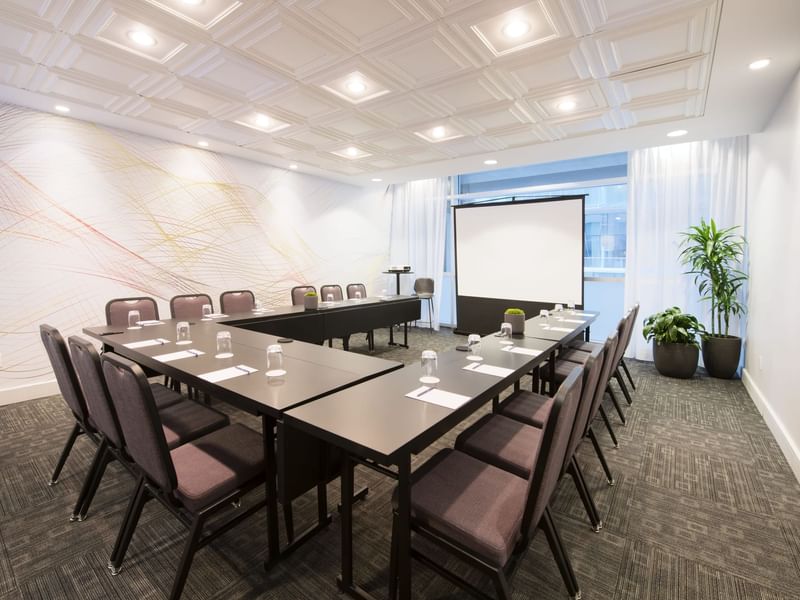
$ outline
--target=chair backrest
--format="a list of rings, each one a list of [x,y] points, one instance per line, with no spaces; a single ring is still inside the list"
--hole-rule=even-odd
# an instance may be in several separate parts
[[[640,306],[639,303],[636,303],[629,312],[629,322],[627,330],[627,334],[620,355],[622,357],[627,349],[631,339],[638,315]]]
[[[581,393],[583,380],[583,365],[576,365],[561,385],[555,395],[552,408],[543,429],[537,460],[528,483],[528,497],[522,522],[522,530],[523,540],[529,541],[531,537],[531,530],[537,526],[546,508],[560,478],[563,463],[572,430]]]
[[[120,449],[124,448],[124,442],[116,413],[110,399],[103,375],[99,353],[91,342],[74,334],[67,339],[74,367],[86,402],[88,413],[97,428],[115,448]]]
[[[213,303],[209,295],[205,294],[191,294],[187,295],[182,295],[174,296],[170,301],[170,305],[171,315],[173,319],[198,319],[202,318],[202,306],[206,304],[211,305],[213,310]]]
[[[604,398],[608,384],[613,373],[613,369],[615,365],[614,360],[618,343],[618,335],[617,331],[613,331],[609,336],[604,344],[604,348],[603,365],[598,380],[590,412],[585,427],[584,434],[587,434],[590,426],[597,414]]]
[[[144,373],[139,365],[114,353],[107,352],[102,355],[101,362],[106,384],[123,433],[126,451],[136,463],[152,481],[167,493],[172,493],[177,486],[177,479],[151,389]]]
[[[624,351],[624,345],[628,330],[632,328],[632,324],[630,322],[630,317],[633,312],[629,310],[620,320],[617,327],[618,340],[614,356],[614,367],[612,367],[612,374],[614,370],[619,363]]]
[[[434,280],[431,278],[417,278],[414,283],[414,292],[418,294],[423,293],[434,294]]]
[[[605,345],[593,350],[584,365],[582,388],[580,400],[575,419],[564,462],[564,470],[567,467],[584,436],[587,429],[587,425],[592,407],[597,386],[602,371]]]
[[[296,286],[291,289],[291,294],[292,304],[296,306],[304,304],[304,297],[306,292],[311,291],[317,292],[315,286]]]
[[[159,320],[159,314],[157,302],[151,297],[135,297],[133,298],[118,298],[110,300],[105,307],[106,321],[108,326],[121,327],[128,327],[128,313],[132,310],[139,310],[141,320]]]
[[[344,299],[342,289],[340,285],[334,284],[330,284],[321,286],[320,293],[320,301],[327,301],[328,294],[332,295],[334,301],[340,301]]]
[[[220,296],[220,310],[224,313],[243,313],[252,311],[255,307],[255,297],[252,291],[248,290],[236,290],[234,291],[225,291]]]
[[[59,331],[55,328],[43,323],[40,327],[40,335],[50,361],[61,394],[77,421],[84,426],[88,426],[86,403],[65,342]]]
[[[346,290],[348,299],[356,298],[356,292],[360,292],[362,299],[367,297],[366,288],[364,284],[360,283],[352,283],[347,285]]]

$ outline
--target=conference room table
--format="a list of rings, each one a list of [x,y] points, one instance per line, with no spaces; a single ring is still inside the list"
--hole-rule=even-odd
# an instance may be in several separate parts
[[[284,554],[290,552],[330,522],[325,491],[328,479],[319,440],[295,430],[276,445],[276,432],[287,410],[403,367],[402,363],[324,347],[299,341],[281,343],[285,375],[277,378],[265,378],[266,348],[280,340],[277,336],[240,329],[211,320],[190,320],[191,344],[176,345],[176,319],[165,319],[136,329],[105,326],[84,328],[84,333],[100,341],[104,347],[158,373],[164,374],[216,399],[223,401],[261,419],[266,468],[265,489],[267,504],[268,567],[272,565]],[[281,552],[278,523],[278,491],[285,510],[291,511],[291,500],[317,486],[318,522],[298,537]],[[221,330],[231,333],[232,357],[216,357],[216,336]]]

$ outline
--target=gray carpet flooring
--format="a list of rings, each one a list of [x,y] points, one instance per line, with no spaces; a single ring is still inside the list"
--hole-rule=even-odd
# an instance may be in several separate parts
[[[601,423],[597,430],[618,483],[610,488],[588,442],[579,451],[579,458],[606,526],[600,533],[592,532],[571,480],[562,480],[553,503],[556,518],[586,599],[641,600],[728,600],[797,598],[800,590],[800,488],[774,440],[740,382],[716,380],[700,375],[687,382],[660,377],[649,363],[629,362],[638,387],[624,427],[613,416],[621,447],[614,450]],[[121,574],[112,578],[105,565],[134,482],[120,466],[110,465],[86,522],[67,521],[94,449],[89,441],[79,439],[56,487],[46,485],[71,424],[61,397],[55,397],[0,407],[0,599],[151,599],[166,597],[186,534],[181,525],[157,503],[147,504]],[[335,598],[339,595],[334,581],[339,567],[339,520],[268,573],[260,566],[265,557],[265,520],[257,515],[197,553],[183,597],[189,599],[280,599]],[[359,466],[355,483],[369,486],[370,494],[355,510],[356,581],[379,597],[385,597],[390,533],[390,499],[394,482]],[[567,596],[543,535],[537,535],[512,580],[514,598],[562,599]],[[376,355],[408,361],[416,360],[423,349],[447,349],[464,339],[447,332],[437,334],[411,329],[409,350],[389,348],[384,333],[378,333]],[[467,596],[427,569],[414,564],[414,598],[444,600]],[[313,522],[316,507],[313,493],[294,502],[297,529]],[[438,449],[452,444],[464,423],[415,460],[417,466]],[[258,423],[219,404],[235,420],[259,427]],[[332,508],[338,500],[338,483],[332,483],[329,498]],[[360,335],[352,338],[355,351],[367,350]]]

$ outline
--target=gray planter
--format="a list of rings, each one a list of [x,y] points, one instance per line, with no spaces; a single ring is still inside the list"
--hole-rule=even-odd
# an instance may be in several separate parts
[[[717,378],[730,379],[734,377],[738,368],[740,358],[742,341],[740,337],[734,336],[714,335],[716,336],[705,336],[702,340],[702,349],[704,364],[706,369],[710,375]]]
[[[304,308],[307,310],[318,310],[319,298],[318,294],[313,296],[304,296]]]
[[[512,334],[516,335],[519,334],[523,334],[525,329],[525,314],[504,314],[504,321],[511,324],[512,328]]]
[[[697,369],[699,357],[699,350],[696,346],[689,344],[659,344],[654,341],[653,346],[653,353],[655,366],[659,373],[666,376],[676,378],[687,379],[693,377]]]

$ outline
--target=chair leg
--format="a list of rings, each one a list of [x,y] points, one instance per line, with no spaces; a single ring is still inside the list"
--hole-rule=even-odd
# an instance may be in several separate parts
[[[89,507],[108,463],[107,454],[108,452],[106,439],[103,439],[95,454],[92,464],[87,474],[70,518],[71,522],[84,520]]]
[[[502,569],[497,569],[493,575],[493,579],[497,596],[499,600],[510,600],[512,598],[507,579]]]
[[[632,403],[632,398],[625,384],[618,366],[615,371],[614,376],[618,383],[628,404],[631,405]]]
[[[623,426],[626,425],[626,418],[618,401],[615,395],[612,390],[610,385],[605,389],[611,398],[615,408],[619,416],[621,422]]]
[[[614,478],[594,432],[590,426],[588,433],[596,454],[606,475],[607,483],[612,487],[615,483]]]
[[[294,540],[295,532],[294,532],[293,509],[291,500],[287,500],[283,505],[283,509],[286,533],[288,542],[290,545]]]
[[[389,588],[389,600],[396,600],[397,594],[397,572],[398,568],[397,561],[397,540],[398,516],[393,510],[392,528],[390,548]]]
[[[619,444],[612,426],[607,414],[602,404],[599,408],[599,412],[603,420],[611,438],[615,448],[619,448]]]
[[[188,538],[185,545],[183,554],[176,575],[170,595],[170,600],[178,600],[182,593],[198,544],[202,532],[205,519],[202,515],[197,515],[193,521]]]
[[[375,347],[374,340],[374,331],[372,330],[368,332],[368,347],[370,351],[374,351]]]
[[[147,491],[145,485],[144,478],[140,476],[137,482],[137,486],[134,494],[131,499],[127,510],[111,555],[108,566],[111,571],[112,575],[117,575],[121,570],[121,566],[128,547],[139,520],[146,499]]]
[[[545,508],[541,521],[540,526],[544,529],[548,543],[554,558],[557,564],[566,588],[571,598],[580,598],[581,594],[578,582],[568,557],[566,550],[555,525],[549,506]]]
[[[628,379],[629,380],[634,391],[636,390],[636,386],[634,380],[633,380],[630,372],[624,360],[624,358],[622,358],[620,362],[621,365]]]
[[[584,478],[577,459],[573,456],[567,469],[572,478],[585,509],[592,525],[594,532],[599,532],[603,526],[602,519]]]
[[[69,435],[50,480],[48,483],[49,487],[55,485],[58,481],[59,476],[75,442],[77,438],[83,431],[81,425],[76,422],[73,427]]]
[[[429,326],[432,331],[433,329],[433,315],[434,313],[432,304],[432,300],[430,297],[428,300],[429,322]]]

